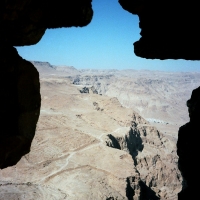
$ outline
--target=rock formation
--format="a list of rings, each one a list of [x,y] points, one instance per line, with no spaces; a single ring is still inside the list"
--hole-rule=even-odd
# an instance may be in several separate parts
[[[39,116],[40,104],[40,92],[39,75],[37,71],[31,63],[22,59],[13,46],[20,46],[36,44],[41,38],[47,28],[53,28],[77,26],[86,26],[91,20],[93,12],[91,8],[91,0],[65,1],[58,0],[56,3],[44,0],[27,0],[8,1],[4,0],[0,4],[0,26],[1,24],[0,41],[1,44],[0,49],[0,60],[2,65],[1,76],[1,93],[3,102],[1,112],[1,121],[0,146],[0,169],[16,164],[22,156],[29,152],[31,143],[35,133],[36,124]]]
[[[1,100],[2,106],[1,111],[1,115],[0,150],[0,169],[10,166],[15,165],[19,161],[21,157],[29,152],[32,140],[35,134],[36,124],[39,116],[40,110],[40,92],[39,75],[37,71],[33,65],[29,62],[22,59],[18,54],[15,48],[11,47],[4,46],[0,48],[0,60],[2,64],[0,83],[1,83]]]
[[[80,91],[79,89],[80,93],[89,93],[89,88],[85,87],[83,87]]]
[[[51,1],[43,0],[30,0],[28,1],[24,0],[10,1],[3,0],[1,3],[1,15],[0,19],[1,29],[2,30],[0,34],[1,41],[14,46],[19,46],[36,44],[42,37],[45,32],[46,28],[57,28],[64,27],[79,26],[81,27],[87,25],[91,20],[93,12],[91,8],[91,0],[79,0],[75,1],[69,0],[65,1],[59,0],[55,2]]]
[[[191,97],[187,102],[188,109],[190,118],[190,122],[186,124],[179,129],[179,132],[177,144],[177,153],[179,157],[178,164],[179,168],[184,179],[183,186],[183,191],[179,193],[179,200],[197,199],[199,194],[198,190],[199,186],[198,181],[200,176],[199,169],[199,163],[198,159],[199,155],[199,143],[197,139],[199,133],[199,129],[200,107],[200,87],[199,87],[194,90],[193,91]]]
[[[194,0],[189,3],[185,2],[169,0],[161,0],[163,1],[155,0],[151,1],[145,0],[141,1],[135,0],[119,0],[119,2],[123,8],[133,14],[137,14],[140,20],[139,25],[141,29],[140,35],[141,35],[140,40],[134,43],[134,51],[136,55],[144,58],[155,59],[177,59],[198,60],[200,59],[199,52],[200,41],[199,37],[200,31],[197,25],[199,22],[200,14],[198,10],[198,4]]]
[[[125,134],[120,133],[120,130],[108,135],[109,139],[106,142],[108,146],[126,151],[131,155],[134,161],[135,166],[139,172],[141,180],[140,183],[142,196],[141,199],[164,199],[177,200],[177,192],[180,191],[180,183],[182,179],[180,174],[177,168],[177,158],[175,150],[175,144],[167,138],[155,128],[151,126],[143,119],[142,122],[138,123],[134,121],[131,128],[127,132],[123,131]],[[133,118],[138,118],[138,116]],[[142,191],[146,189],[146,191]]]

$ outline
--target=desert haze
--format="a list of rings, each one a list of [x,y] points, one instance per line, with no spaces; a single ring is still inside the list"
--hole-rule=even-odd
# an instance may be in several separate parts
[[[165,200],[177,200],[177,194],[182,188],[182,178],[177,167],[176,145],[178,128],[189,121],[187,109],[185,103],[190,97],[192,90],[200,85],[200,73],[188,72],[168,72],[141,70],[78,70],[73,67],[53,66],[48,63],[34,61],[33,63],[40,73],[40,77],[42,104],[36,134],[31,147],[31,152],[22,158],[17,165],[0,171],[0,200],[29,200],[33,199],[42,200],[64,199],[75,200],[132,200],[160,199]]]

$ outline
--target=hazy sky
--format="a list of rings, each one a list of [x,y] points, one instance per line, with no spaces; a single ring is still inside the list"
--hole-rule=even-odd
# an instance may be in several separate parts
[[[139,39],[140,37],[139,21],[137,15],[133,15],[122,9],[117,0],[93,0],[93,6],[94,14],[91,23],[85,27],[79,28],[74,27],[70,28],[51,29],[47,30],[45,34],[38,44],[30,46],[20,47],[16,47],[19,53],[24,59],[35,61],[47,61],[54,65],[62,65],[73,66],[78,69],[85,68],[116,69],[149,69],[158,70],[181,71],[200,71],[200,61],[170,60],[161,61],[159,60],[151,60],[137,57],[134,53],[133,48],[133,43]]]

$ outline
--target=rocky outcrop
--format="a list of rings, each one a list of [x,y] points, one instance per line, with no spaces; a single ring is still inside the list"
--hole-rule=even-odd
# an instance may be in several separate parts
[[[80,93],[89,93],[89,88],[85,87],[83,87],[80,91],[79,89]]]
[[[198,192],[199,186],[198,181],[200,177],[199,166],[199,159],[198,161],[199,153],[199,139],[198,141],[197,136],[199,133],[199,129],[200,107],[200,87],[196,88],[198,89],[193,90],[191,97],[187,102],[188,109],[190,118],[190,122],[186,124],[179,129],[179,135],[177,143],[177,153],[179,157],[178,163],[179,169],[184,179],[183,184],[183,189],[179,194],[179,200],[193,199],[197,199],[199,195],[199,190]]]
[[[156,0],[152,1],[145,0],[141,1],[133,0],[118,0],[124,9],[134,14],[138,15],[140,21],[138,26],[142,29],[140,33],[141,37],[140,40],[134,43],[134,51],[136,55],[144,58],[155,59],[178,59],[199,60],[200,58],[199,51],[200,41],[199,37],[200,31],[197,25],[199,21],[200,16],[197,2],[193,1],[188,2],[172,1],[163,0],[163,1]]]
[[[25,1],[27,0],[7,1],[3,0],[1,3],[1,15],[0,19],[1,29],[0,37],[2,41],[14,46],[19,46],[36,44],[41,38],[45,32],[46,28],[55,28],[77,26],[85,26],[91,21],[93,13],[91,7],[91,0],[82,0],[74,1],[70,0],[66,1],[59,0],[55,2],[54,1],[38,0],[33,0]]]
[[[139,116],[134,116],[134,122],[130,128],[119,130],[111,134],[109,134],[107,140],[105,141],[108,146],[122,150],[126,151],[131,155],[134,162],[135,166],[139,173],[141,178],[140,185],[141,190],[140,193],[140,199],[146,199],[150,198],[153,199],[162,199],[177,200],[177,194],[181,189],[181,184],[182,178],[180,173],[177,167],[177,156],[175,150],[175,143],[166,138],[163,134],[147,123],[144,119],[141,122],[141,116],[139,121],[135,120]]]
[[[39,116],[40,104],[40,92],[39,75],[37,71],[31,63],[22,59],[12,46],[19,46],[36,44],[41,38],[47,28],[55,28],[77,26],[81,27],[86,25],[91,21],[93,13],[91,6],[91,0],[65,1],[57,0],[59,1],[31,0],[27,1],[25,0],[9,1],[3,0],[0,4],[0,24],[1,28],[0,37],[0,59],[2,66],[1,75],[1,97],[2,101],[1,118],[0,149],[0,168],[4,168],[16,164],[24,154],[28,153],[30,150],[31,143],[35,133],[36,124]]]
[[[39,116],[40,110],[41,99],[40,98],[40,90],[39,75],[36,69],[31,63],[24,60],[19,56],[15,48],[5,46],[0,48],[0,61],[2,65],[0,77],[1,92],[1,102],[2,104],[0,122],[1,122],[0,141],[0,169],[10,166],[15,165],[21,158],[21,157],[29,152],[32,140],[35,134],[36,124]]]
[[[83,87],[80,91],[79,89],[80,93],[89,93],[98,94],[98,93],[94,86],[90,87],[91,88],[87,87]]]
[[[96,87],[92,86],[91,89],[90,89],[93,94],[98,94],[98,91],[94,88]]]

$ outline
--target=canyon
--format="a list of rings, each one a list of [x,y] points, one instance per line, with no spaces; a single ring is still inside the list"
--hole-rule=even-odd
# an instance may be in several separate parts
[[[182,187],[182,178],[177,166],[178,157],[176,153],[177,129],[188,120],[187,110],[184,103],[191,95],[190,91],[199,85],[200,73],[171,72],[124,70],[78,70],[74,67],[60,66],[53,66],[47,62],[41,62],[31,61],[40,73],[41,95],[41,107],[39,120],[37,124],[36,133],[31,146],[31,151],[23,157],[15,166],[6,168],[0,172],[0,199],[21,199],[94,199],[119,200],[124,199],[133,200],[146,199],[163,199],[175,200]]]
[[[80,87],[94,87],[98,94],[117,98],[123,107],[131,108],[143,117],[150,123],[164,133],[177,139],[177,135],[179,127],[188,122],[189,118],[186,102],[191,97],[191,91],[200,85],[200,72],[176,72],[164,71],[142,70],[127,69],[121,70],[112,69],[110,70],[85,69],[77,70],[76,68],[67,66],[53,66],[48,63],[32,62],[36,66],[42,77],[49,76],[60,76],[69,77],[72,83]]]
[[[19,56],[14,46],[34,45],[40,41],[47,28],[76,27],[82,27],[87,25],[91,22],[93,14],[92,4],[92,0],[62,1],[51,2],[34,0],[6,1],[1,2],[1,43],[0,47],[2,68],[1,77],[1,99],[3,102],[1,112],[1,124],[2,130],[0,133],[0,168],[4,169],[10,166],[16,165],[21,158],[29,152],[32,141],[35,135],[36,125],[39,117],[41,105],[39,75],[32,64]],[[139,17],[139,24],[141,37],[138,41],[134,42],[134,51],[137,56],[148,59],[174,59],[199,60],[199,29],[197,25],[199,21],[199,13],[196,1],[189,2],[155,1],[140,1],[118,0],[123,9]],[[188,109],[190,113],[190,122],[180,128],[178,137],[179,151],[179,163],[183,173],[189,174],[189,180],[187,176],[188,188],[183,189],[178,198],[180,200],[195,199],[198,195],[198,184],[195,183],[199,176],[197,167],[196,158],[198,155],[198,140],[194,139],[193,135],[196,131],[199,125],[199,89],[193,90]],[[12,182],[8,182],[1,185],[2,198],[7,198],[12,188],[16,178],[12,178]],[[14,192],[17,196],[11,197],[19,199],[20,191],[24,189],[33,191],[32,182],[22,183],[16,183],[15,188],[22,188]],[[129,186],[133,185],[128,178],[127,183],[126,198],[131,199],[136,196],[135,192],[138,187],[133,190]],[[147,120],[159,125],[161,121],[154,117]],[[179,124],[180,114],[173,112],[177,117],[175,121]],[[36,191],[41,191],[41,195],[45,194],[41,188],[36,186]],[[194,160],[187,154],[192,150]],[[180,162],[180,158],[186,161],[188,160],[193,162]],[[80,92],[89,90],[86,86]],[[106,199],[113,199],[113,197],[109,197]],[[188,70],[192,67],[188,65]],[[176,141],[177,133],[174,138]],[[189,142],[189,146],[185,147]],[[54,194],[58,193],[54,190]],[[178,86],[177,91],[180,91]],[[186,110],[184,105],[183,110]],[[26,196],[25,193],[21,196]],[[172,129],[174,131],[174,124]]]

